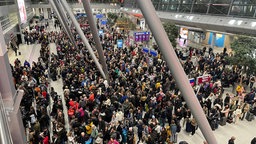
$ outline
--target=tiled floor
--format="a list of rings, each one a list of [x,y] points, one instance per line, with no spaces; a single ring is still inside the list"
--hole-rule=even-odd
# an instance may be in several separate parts
[[[19,47],[18,53],[19,51],[21,54],[20,56],[19,53],[16,57],[15,54],[13,50],[11,49],[8,50],[8,54],[10,63],[13,65],[16,58],[18,58],[21,62],[23,64],[25,60],[29,61],[31,64],[33,61],[37,62],[39,55],[40,57],[40,55],[39,51],[40,53],[41,45],[39,44],[33,44],[31,45],[21,44]]]

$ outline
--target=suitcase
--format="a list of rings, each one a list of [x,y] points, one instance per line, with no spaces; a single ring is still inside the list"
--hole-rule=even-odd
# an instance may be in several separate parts
[[[216,130],[218,127],[218,122],[216,120],[212,120],[210,123],[210,127],[211,125],[212,130]]]
[[[226,117],[222,117],[220,120],[219,125],[223,126],[226,125],[227,119]]]
[[[232,117],[228,117],[227,122],[229,123],[233,123],[233,118]]]
[[[187,133],[192,132],[192,126],[190,122],[187,122],[186,125],[186,132],[189,132]]]
[[[247,122],[248,121],[252,121],[254,119],[254,115],[250,112],[247,112],[246,117]]]

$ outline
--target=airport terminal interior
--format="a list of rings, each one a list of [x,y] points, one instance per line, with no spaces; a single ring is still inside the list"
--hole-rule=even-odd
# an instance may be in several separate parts
[[[250,0],[0,0],[0,143],[5,144],[176,144],[256,144],[256,26],[256,0]]]

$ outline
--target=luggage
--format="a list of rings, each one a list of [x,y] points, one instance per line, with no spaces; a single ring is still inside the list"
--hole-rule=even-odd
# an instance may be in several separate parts
[[[214,130],[218,128],[218,122],[216,120],[212,120],[210,123],[210,125],[213,131]]]
[[[229,123],[233,123],[233,118],[232,117],[228,117],[227,122]]]
[[[57,79],[56,74],[52,73],[51,76],[50,76],[53,81],[56,81]]]
[[[249,112],[247,112],[246,117],[247,122],[248,121],[252,121],[254,118],[254,117],[253,113]]]
[[[187,133],[192,132],[192,126],[190,122],[187,122],[186,125],[186,132],[189,132]]]
[[[17,53],[20,55],[21,55],[21,52]]]
[[[222,117],[220,120],[219,124],[222,126],[226,125],[227,118],[226,117]]]

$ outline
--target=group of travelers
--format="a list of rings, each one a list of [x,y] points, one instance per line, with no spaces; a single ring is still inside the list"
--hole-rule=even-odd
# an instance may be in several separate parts
[[[20,105],[20,109],[24,127],[29,130],[27,134],[29,138],[28,141],[33,144],[35,143],[46,142],[50,140],[50,134],[48,129],[50,122],[50,117],[47,111],[47,107],[49,104],[49,98],[50,96],[48,92],[48,82],[47,78],[48,76],[47,72],[49,61],[49,48],[48,46],[49,42],[45,39],[43,34],[41,34],[38,39],[42,39],[41,44],[40,56],[37,62],[32,62],[32,64],[27,60],[22,64],[18,57],[11,66],[15,88],[24,90],[24,95]]]
[[[53,143],[62,143],[101,144],[105,143],[112,144],[125,144],[144,143],[148,144],[165,143],[176,143],[178,140],[178,134],[183,128],[193,136],[196,132],[198,125],[177,86],[175,80],[161,54],[157,45],[152,45],[159,55],[155,57],[141,51],[142,45],[136,44],[116,49],[117,39],[124,39],[129,36],[113,28],[99,26],[105,30],[101,40],[106,61],[108,67],[109,81],[105,80],[97,69],[89,53],[75,29],[72,30],[78,49],[74,47],[69,38],[63,31],[57,32],[39,33],[38,39],[42,45],[41,55],[38,62],[31,65],[27,64],[23,66],[18,61],[13,68],[13,74],[16,85],[26,90],[21,107],[25,126],[29,125],[31,137],[30,142],[32,143],[41,142],[45,144],[49,143],[49,122],[53,122]],[[255,97],[256,89],[252,86],[255,80],[253,76],[243,75],[241,67],[230,66],[226,60],[229,55],[225,48],[222,53],[215,54],[212,49],[203,48],[199,49],[190,48],[185,51],[177,48],[175,50],[185,71],[189,78],[194,78],[204,75],[211,75],[211,81],[203,83],[199,86],[193,86],[197,97],[213,130],[217,129],[219,125],[224,126],[226,122],[237,123],[244,118],[250,122],[256,114],[256,102]],[[53,80],[63,80],[63,87],[64,97],[66,105],[64,105],[59,95],[55,92],[53,87],[49,92],[48,81],[49,78]],[[78,20],[90,44],[94,46],[94,43],[89,26],[82,26],[89,23],[83,17]],[[55,42],[57,46],[57,55],[49,52],[48,42]],[[51,110],[50,117],[47,113],[46,108],[49,104],[50,97],[54,101]],[[230,92],[225,94],[225,87],[234,87],[234,94]],[[71,130],[66,132],[65,125],[70,125]],[[69,123],[65,123],[64,115],[68,116]],[[69,113],[62,113],[65,106]],[[36,108],[32,106],[34,98],[36,102]]]

